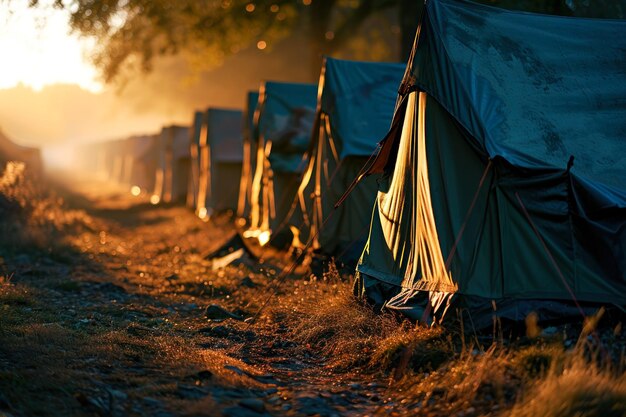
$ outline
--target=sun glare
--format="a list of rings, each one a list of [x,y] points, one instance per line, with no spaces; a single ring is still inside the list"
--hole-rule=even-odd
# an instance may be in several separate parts
[[[11,88],[21,83],[40,91],[44,86],[57,83],[78,84],[83,88],[93,92],[102,91],[102,85],[96,81],[96,71],[88,62],[82,51],[88,49],[88,41],[79,39],[76,35],[69,35],[68,16],[65,11],[55,9],[50,6],[51,0],[39,2],[43,5],[35,9],[27,7],[27,1],[2,2],[0,9],[0,49],[3,63],[0,67],[0,88]]]

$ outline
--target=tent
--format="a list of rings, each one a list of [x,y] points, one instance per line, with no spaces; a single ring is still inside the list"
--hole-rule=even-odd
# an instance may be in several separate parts
[[[125,164],[128,162],[126,158],[126,139],[116,139],[107,142],[107,152],[109,171],[109,179],[119,184],[124,184],[124,178]]]
[[[171,125],[163,128],[157,140],[157,169],[155,177],[155,188],[151,200],[155,204],[161,201],[167,203],[172,202],[185,201],[188,187],[189,174],[191,169],[189,143],[189,128],[175,125]]]
[[[200,167],[200,154],[199,145],[201,136],[206,133],[202,131],[204,124],[204,113],[200,111],[195,111],[190,131],[190,161],[191,165],[187,197],[187,205],[195,210],[197,206],[199,185]]]
[[[368,173],[383,173],[375,203],[368,242],[358,266],[358,290],[375,302],[421,316],[415,300],[427,298],[426,312],[444,313],[452,298],[501,313],[508,310],[512,319],[521,319],[527,311],[523,305],[609,303],[624,306],[626,298],[626,44],[626,21],[568,18],[509,11],[460,0],[429,0],[425,5],[402,85],[393,125]]]
[[[127,183],[132,187],[138,187],[138,191],[146,191],[154,189],[155,173],[157,169],[156,162],[156,146],[157,135],[136,135],[127,139],[127,158],[131,161],[129,170]]]
[[[299,203],[305,216],[302,224],[297,225],[303,242],[311,239],[311,248],[328,254],[341,255],[344,261],[356,261],[364,246],[371,217],[371,203],[376,196],[377,188],[374,175],[363,180],[346,201],[333,212],[333,207],[357,176],[375,150],[378,142],[389,129],[394,111],[398,87],[402,79],[405,66],[400,64],[350,61],[325,58],[322,68],[318,91],[318,106],[307,168],[298,192]]]
[[[257,125],[255,130],[257,145],[256,165],[251,190],[251,208],[249,228],[243,236],[248,237],[257,237],[262,245],[268,241],[272,233],[290,232],[286,227],[288,219],[302,214],[292,212],[291,208],[297,192],[300,177],[305,166],[305,155],[310,143],[312,128],[315,116],[317,86],[310,84],[267,82],[259,90],[259,100],[256,117]]]
[[[4,163],[11,161],[17,161],[24,162],[27,168],[31,173],[40,174],[43,168],[40,150],[37,148],[22,146],[15,143],[0,129],[0,164],[0,171],[4,170]]]
[[[239,221],[245,224],[246,220],[250,216],[252,176],[255,171],[257,150],[256,148],[257,142],[253,140],[254,134],[254,118],[258,102],[259,95],[258,92],[248,92],[244,114],[243,141],[242,170],[239,191],[239,195],[237,209],[237,216]]]
[[[242,131],[243,116],[241,110],[235,110],[215,108],[209,108],[206,113],[206,126],[202,128],[207,132],[202,136],[199,144],[200,166],[198,201],[196,213],[202,218],[209,216],[214,212],[226,210],[235,210],[237,206],[243,154]]]

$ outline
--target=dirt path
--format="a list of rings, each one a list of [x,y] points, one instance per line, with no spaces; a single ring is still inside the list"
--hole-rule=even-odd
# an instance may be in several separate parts
[[[86,211],[89,226],[71,235],[47,252],[13,254],[4,258],[4,280],[0,308],[4,311],[0,324],[0,409],[8,415],[152,415],[156,416],[191,415],[257,416],[264,415],[367,415],[392,413],[395,405],[386,398],[385,382],[344,369],[331,368],[322,355],[292,340],[300,316],[323,301],[327,293],[350,286],[346,280],[323,284],[315,280],[288,278],[278,287],[275,270],[246,260],[216,272],[202,256],[227,241],[234,234],[227,217],[204,223],[183,207],[152,206],[145,201],[99,183],[85,181],[62,193],[71,207]],[[277,295],[254,322],[232,319],[212,320],[206,316],[219,317],[220,307],[244,319],[254,316],[277,286]]]

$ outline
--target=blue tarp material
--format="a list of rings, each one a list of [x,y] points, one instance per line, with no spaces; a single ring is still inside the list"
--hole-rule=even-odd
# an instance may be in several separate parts
[[[254,122],[255,113],[257,108],[259,97],[258,91],[250,91],[247,95],[246,108],[245,113],[246,111],[245,117],[246,117],[244,130],[246,131],[246,135],[249,137],[251,142],[252,142]]]
[[[211,159],[215,162],[242,162],[243,154],[242,148],[243,146],[242,132],[243,116],[242,111],[238,110],[211,108],[207,110],[208,144],[211,150]]]
[[[515,166],[526,168],[566,168],[570,157],[575,156],[572,174],[595,184],[596,191],[615,204],[626,207],[624,187],[626,180],[626,21],[620,20],[571,18],[510,11],[464,1],[436,0],[427,2],[427,18],[423,23],[424,41],[418,44],[405,81],[429,93],[466,129],[491,158],[502,157]],[[601,185],[618,188],[611,190]]]
[[[414,91],[425,92],[425,144],[432,208],[442,255],[448,270],[461,295],[491,300],[564,300],[626,304],[626,278],[626,21],[571,18],[509,11],[460,0],[429,0],[425,6],[415,45],[399,92],[404,104]],[[407,110],[399,105],[393,126],[370,172],[384,172],[367,245],[358,269],[364,276],[361,288],[367,291],[382,283],[405,287],[406,258],[399,255],[411,252],[411,198],[417,187],[407,169],[405,187],[407,198],[382,212],[381,203],[390,190],[397,158],[416,159],[415,155],[398,155],[397,146],[404,120],[417,114],[403,114]],[[394,252],[388,247],[393,240]]]
[[[369,157],[375,149],[377,144],[389,129],[396,100],[396,93],[401,81],[406,65],[394,63],[378,63],[342,60],[330,58],[326,58],[326,65],[324,77],[324,86],[321,99],[321,111],[329,116],[332,134],[338,149],[340,160],[350,156],[362,156]]]
[[[272,146],[269,159],[273,172],[300,172],[304,169],[303,156],[309,147],[317,100],[317,85],[308,84],[273,82],[265,82],[265,96],[263,100],[258,127],[264,142],[272,141]]]

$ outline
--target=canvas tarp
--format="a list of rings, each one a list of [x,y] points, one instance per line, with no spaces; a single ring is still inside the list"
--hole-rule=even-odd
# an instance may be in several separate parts
[[[306,215],[304,224],[299,225],[301,240],[306,241],[312,238],[311,247],[328,254],[341,255],[342,260],[355,261],[363,248],[371,218],[371,207],[377,192],[376,178],[372,176],[362,181],[337,210],[333,208],[344,192],[358,176],[361,170],[376,149],[378,141],[383,137],[390,127],[397,95],[397,89],[401,82],[405,64],[362,62],[325,58],[320,79],[318,93],[318,109],[307,169],[299,190],[299,202]]]
[[[317,86],[309,84],[266,82],[260,90],[256,119],[257,125],[255,130],[257,146],[256,166],[251,189],[251,210],[248,236],[268,236],[272,232],[285,231],[288,220],[293,216],[297,217],[302,214],[293,209],[300,176],[306,164],[305,155],[310,143],[313,122],[315,115]]]
[[[155,135],[137,135],[128,139],[127,149],[128,155],[132,160],[130,168],[129,181],[129,185],[138,187],[143,191],[152,190],[154,186],[154,179],[156,168]]]
[[[248,92],[246,99],[246,103],[244,115],[243,142],[242,169],[239,192],[237,212],[237,216],[241,221],[246,222],[250,214],[252,178],[255,171],[256,163],[256,149],[257,142],[253,140],[254,134],[253,132],[255,124],[254,119],[258,102],[259,96],[258,92]]]
[[[240,110],[209,108],[206,114],[206,139],[200,143],[200,188],[197,212],[203,218],[216,211],[237,209],[237,202],[241,172],[241,166],[243,154],[242,131],[243,116]]]
[[[624,304],[626,292],[626,69],[626,22],[558,17],[508,11],[459,0],[430,0],[426,5],[401,89],[402,104],[397,109],[392,130],[386,138],[371,172],[384,172],[374,210],[369,240],[358,267],[361,289],[367,292],[384,282],[404,291],[391,303],[400,306],[419,288],[431,293],[431,304],[437,304],[441,294],[455,292],[464,296],[495,300],[554,300]]]
[[[186,199],[190,169],[189,128],[187,127],[172,125],[163,128],[157,140],[157,156],[158,166],[155,178],[155,188],[152,200],[155,204],[160,201],[168,203],[173,202],[182,201]]]
[[[206,134],[202,129],[203,129],[205,113],[200,111],[195,111],[190,129],[190,137],[189,141],[191,166],[190,171],[188,191],[187,205],[195,210],[197,206],[198,200],[200,169],[200,151],[199,146],[201,135]]]

